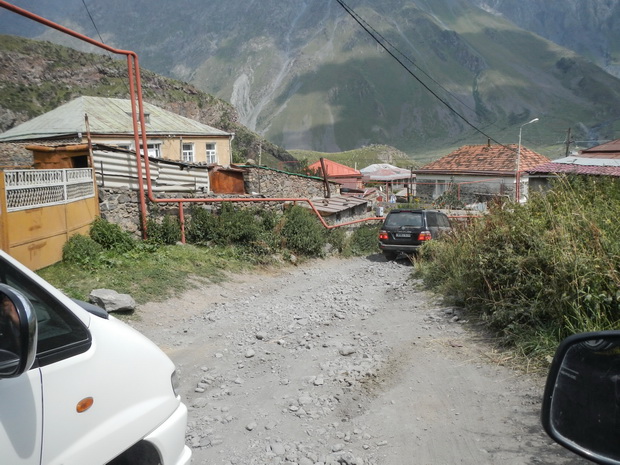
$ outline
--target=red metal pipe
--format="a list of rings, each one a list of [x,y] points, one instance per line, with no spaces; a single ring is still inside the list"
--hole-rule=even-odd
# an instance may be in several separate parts
[[[183,203],[179,201],[179,217],[181,233],[181,243],[184,244],[186,243],[185,238],[185,221],[183,207]]]
[[[155,203],[177,203],[181,205],[186,202],[202,202],[206,203],[223,202],[281,202],[288,201],[308,203],[325,228],[329,229],[365,221],[381,220],[381,217],[367,218],[330,226],[325,221],[311,200],[306,198],[251,198],[215,199],[211,198],[173,199],[158,199],[154,197],[151,181],[149,157],[147,151],[147,142],[140,72],[138,56],[135,52],[112,47],[23,9],[4,1],[0,0],[1,7],[28,18],[112,53],[125,55],[127,59],[129,86],[134,134],[134,141],[136,149],[136,159],[138,178],[142,232],[143,239],[147,239],[147,213],[143,181],[141,160],[144,159],[147,185],[147,193],[149,200]],[[184,223],[181,206],[180,211],[180,220]],[[141,145],[143,153],[139,152]]]

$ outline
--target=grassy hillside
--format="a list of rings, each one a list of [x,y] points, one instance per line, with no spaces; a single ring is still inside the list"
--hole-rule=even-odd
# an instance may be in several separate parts
[[[82,95],[121,98],[129,98],[129,92],[126,62],[106,55],[86,53],[50,43],[20,38],[13,36],[0,35],[0,133]],[[283,149],[262,138],[239,123],[236,111],[229,103],[201,91],[189,84],[158,75],[142,67],[141,72],[143,94],[145,101],[178,114],[217,128],[236,133],[233,143],[233,154],[235,161],[243,161],[248,158],[255,158],[259,151],[263,153],[266,160],[274,163],[282,161],[291,163],[296,160]]]
[[[410,158],[404,153],[392,147],[383,145],[371,145],[369,146],[344,152],[333,153],[329,153],[301,150],[288,150],[296,159],[309,165],[317,161],[322,157],[358,170],[372,164],[383,163],[387,163],[404,168],[417,167],[421,165]]]

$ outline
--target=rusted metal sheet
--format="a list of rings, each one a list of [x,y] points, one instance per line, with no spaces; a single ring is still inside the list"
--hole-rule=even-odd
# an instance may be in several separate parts
[[[225,169],[219,169],[221,170],[216,170],[211,173],[210,178],[211,189],[214,193],[223,194],[245,194],[245,190],[243,172],[239,170]]]

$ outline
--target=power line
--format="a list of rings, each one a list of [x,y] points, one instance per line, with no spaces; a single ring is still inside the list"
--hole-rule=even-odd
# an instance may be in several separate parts
[[[477,132],[481,134],[497,144],[514,151],[515,150],[499,142],[469,121],[466,117],[462,115],[434,91],[425,83],[408,67],[380,40],[370,31],[371,27],[365,24],[369,24],[364,20],[342,0],[336,0],[343,8],[360,26],[368,34],[372,37],[375,42],[379,45],[393,58],[415,79],[429,92],[447,108],[454,114]],[[432,78],[425,72],[420,69],[410,58],[406,59],[415,66],[434,82],[439,85],[436,80]],[[399,50],[378,33],[376,34],[396,50]],[[402,56],[407,57],[403,53],[399,51]],[[440,85],[441,89],[445,89]]]
[[[95,30],[100,42],[105,45],[105,42],[97,26],[93,17],[90,12],[85,0],[82,0],[82,3],[91,22]],[[128,93],[130,93],[130,91],[128,83],[124,81],[125,88],[126,88]],[[113,58],[111,53],[108,51],[106,52],[108,56],[108,57]]]
[[[98,36],[101,43],[105,43],[100,33],[92,15],[91,14],[86,4],[85,0],[82,0],[83,5],[92,24]]]
[[[357,17],[360,21],[364,23],[367,28],[373,31],[373,34],[387,44],[406,60],[408,62],[415,67],[421,72],[429,79],[435,84],[443,90],[449,95],[478,116],[478,112],[474,109],[461,100],[454,94],[446,88],[423,69],[412,59],[405,54],[397,47],[386,38],[362,18],[358,15],[352,10],[351,10]]]

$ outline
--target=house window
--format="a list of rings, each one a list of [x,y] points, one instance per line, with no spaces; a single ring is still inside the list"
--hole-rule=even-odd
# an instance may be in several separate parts
[[[182,161],[187,162],[193,162],[194,160],[194,144],[190,143],[183,143],[182,146]]]
[[[148,143],[147,145],[148,155],[149,157],[156,158],[161,158],[161,144],[157,143]],[[141,145],[140,153],[143,154],[143,150]]]
[[[206,146],[206,162],[209,164],[216,164],[217,162],[216,145],[215,143],[207,143]]]

